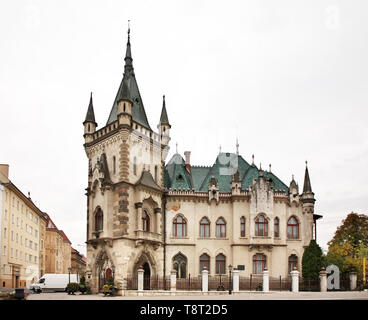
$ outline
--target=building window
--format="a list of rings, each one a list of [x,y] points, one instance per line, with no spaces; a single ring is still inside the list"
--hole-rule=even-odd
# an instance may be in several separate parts
[[[186,278],[187,271],[186,273],[187,265],[187,258],[183,255],[180,253],[176,255],[175,255],[173,259],[173,269],[177,271],[177,278]]]
[[[186,226],[186,222],[184,218],[180,215],[176,217],[173,222],[173,236],[181,238],[182,237],[186,237],[187,233]]]
[[[245,237],[245,218],[243,215],[240,219],[240,235],[241,237]]]
[[[4,228],[4,238],[6,238],[6,236],[7,228]]]
[[[115,175],[116,171],[116,158],[117,157],[113,156],[113,172]]]
[[[274,220],[274,237],[278,238],[280,236],[279,231],[279,219],[277,216]]]
[[[288,267],[289,273],[295,269],[299,268],[298,267],[298,259],[296,255],[294,253],[293,255],[289,256],[288,263]]]
[[[210,271],[210,259],[209,255],[205,254],[202,254],[200,257],[200,272],[202,272],[206,267],[206,270]]]
[[[226,272],[226,259],[225,255],[221,254],[220,254],[216,256],[216,274],[225,274]]]
[[[255,232],[256,236],[268,236],[268,222],[264,215],[261,215],[256,219],[255,224]]]
[[[137,159],[138,158],[134,157],[133,162],[133,171],[134,175],[137,175]]]
[[[210,237],[210,224],[209,220],[205,217],[201,219],[200,224],[200,237],[202,238],[206,238]]]
[[[263,254],[255,254],[253,257],[253,273],[256,274],[262,274],[262,273],[266,266],[266,256]]]
[[[299,224],[295,217],[291,217],[288,221],[287,228],[287,233],[288,239],[299,239]]]
[[[223,218],[219,218],[216,222],[216,237],[221,238],[227,237],[226,236],[226,224]]]
[[[144,210],[142,214],[142,225],[143,231],[145,231],[149,232],[150,230],[150,218],[147,212]]]
[[[98,208],[96,213],[95,216],[95,231],[102,231],[103,229],[103,213],[101,209],[102,208]]]
[[[154,177],[156,184],[158,180],[158,168],[159,167],[155,166],[154,171]]]

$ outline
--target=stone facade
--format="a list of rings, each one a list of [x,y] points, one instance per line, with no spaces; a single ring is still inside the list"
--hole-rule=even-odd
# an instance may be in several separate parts
[[[310,187],[309,174],[307,168],[303,193],[299,194],[298,186],[293,178],[288,188],[270,170],[266,172],[254,165],[250,165],[238,154],[220,154],[213,167],[198,168],[190,165],[190,152],[185,153],[186,161],[177,152],[165,166],[165,161],[169,150],[170,128],[164,99],[157,133],[151,129],[146,118],[133,69],[129,37],[123,76],[107,125],[98,130],[94,115],[92,95],[84,124],[85,151],[88,158],[87,215],[87,263],[86,274],[93,291],[97,292],[111,274],[122,289],[126,288],[128,278],[138,276],[138,268],[144,270],[145,276],[168,276],[174,268],[179,277],[199,276],[205,264],[210,276],[227,273],[227,266],[231,264],[238,269],[240,276],[261,275],[266,265],[270,276],[289,276],[290,268],[295,266],[300,270],[303,251],[313,237],[315,223],[319,216],[314,214],[314,195]],[[220,156],[230,156],[240,163],[230,168],[226,165],[221,167]],[[205,255],[209,264],[200,259]],[[204,227],[202,221],[207,221],[208,225]]]

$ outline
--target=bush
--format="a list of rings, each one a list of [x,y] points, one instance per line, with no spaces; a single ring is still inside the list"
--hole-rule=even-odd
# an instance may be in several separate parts
[[[326,262],[324,258],[323,257],[322,250],[316,242],[315,240],[311,240],[309,245],[305,250],[302,259],[302,275],[304,279],[319,279],[319,271],[320,273],[322,267]]]
[[[72,282],[67,285],[67,290],[68,294],[73,294],[78,291],[79,291],[79,284],[77,283]]]

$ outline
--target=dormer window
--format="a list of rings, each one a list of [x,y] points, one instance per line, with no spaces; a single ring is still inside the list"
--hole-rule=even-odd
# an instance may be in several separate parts
[[[178,181],[183,181],[184,179],[182,175],[180,174],[179,174],[176,179]]]

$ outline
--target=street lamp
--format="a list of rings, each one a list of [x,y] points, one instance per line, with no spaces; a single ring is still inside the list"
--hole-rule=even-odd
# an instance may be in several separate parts
[[[70,284],[70,279],[71,267],[68,267],[69,278],[69,282]]]
[[[231,283],[231,278],[232,268],[233,268],[231,264],[228,266],[229,270],[229,294],[232,294]]]

